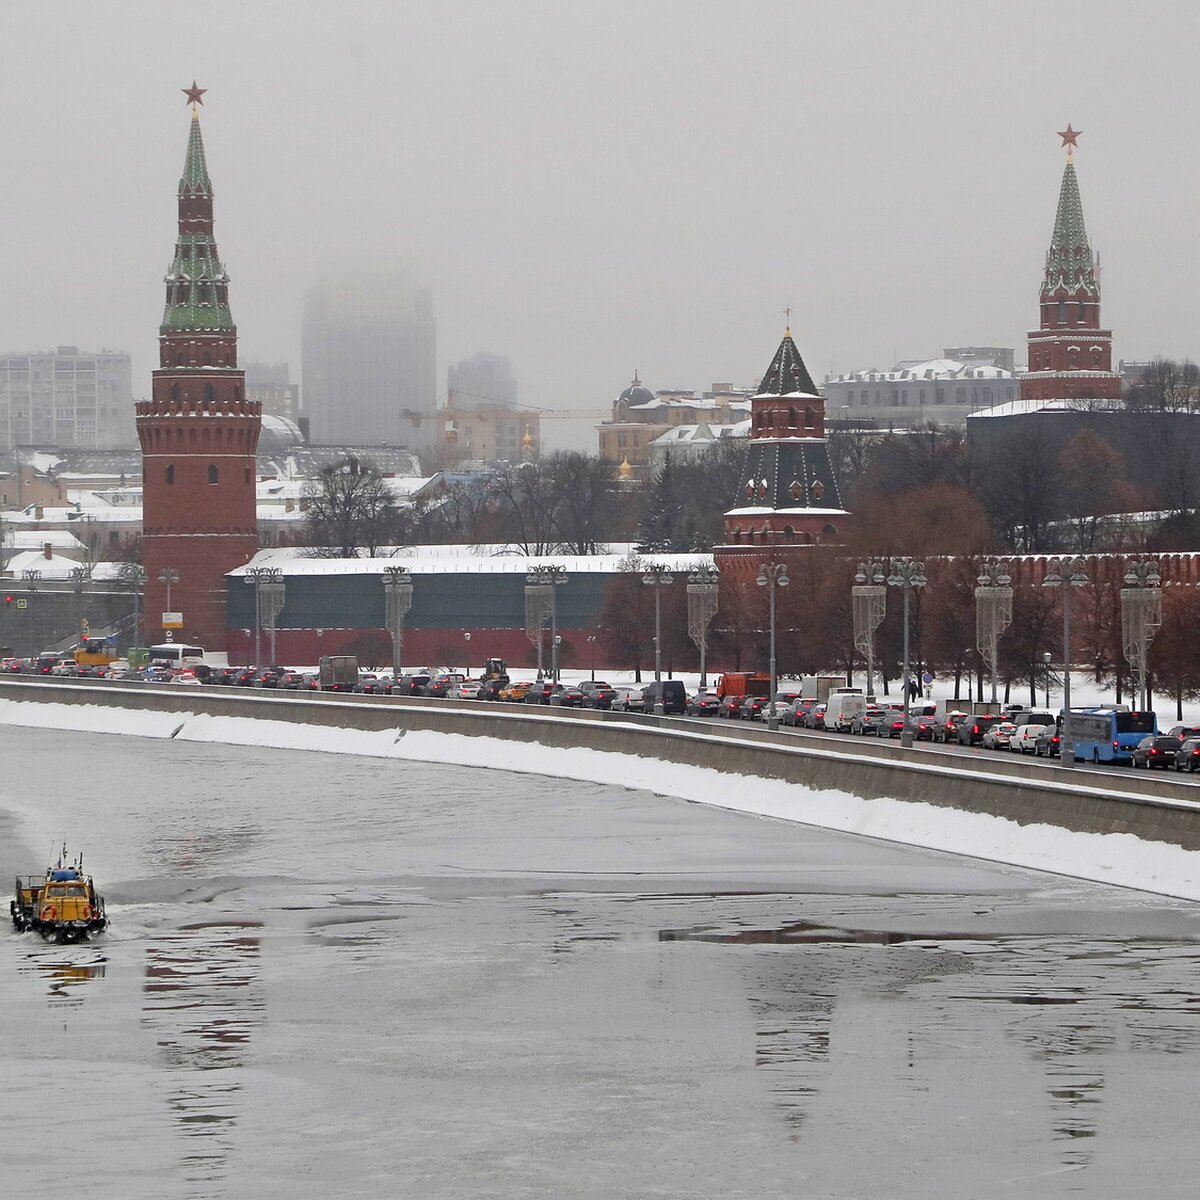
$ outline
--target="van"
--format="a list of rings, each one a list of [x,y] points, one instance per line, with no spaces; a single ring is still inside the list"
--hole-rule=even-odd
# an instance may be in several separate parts
[[[865,697],[861,690],[843,687],[839,687],[828,695],[824,720],[825,729],[845,732],[849,730],[853,716],[867,707]]]
[[[688,700],[684,684],[678,680],[663,680],[650,683],[643,691],[643,711],[652,714],[661,701],[663,713],[686,713]]]

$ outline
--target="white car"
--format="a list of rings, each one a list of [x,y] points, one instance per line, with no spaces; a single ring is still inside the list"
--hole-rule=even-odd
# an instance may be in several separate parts
[[[173,676],[170,681],[171,685],[190,686],[202,686],[202,681],[193,673],[189,671],[183,671]]]
[[[1009,739],[1008,750],[1024,754],[1036,754],[1036,742],[1046,727],[1041,724],[1026,723],[1019,725]]]

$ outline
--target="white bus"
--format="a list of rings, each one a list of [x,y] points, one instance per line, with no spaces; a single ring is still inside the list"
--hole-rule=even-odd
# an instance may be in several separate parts
[[[150,647],[150,663],[158,665],[163,665],[176,668],[191,664],[205,663],[205,652],[203,648],[182,643],[165,643]]]

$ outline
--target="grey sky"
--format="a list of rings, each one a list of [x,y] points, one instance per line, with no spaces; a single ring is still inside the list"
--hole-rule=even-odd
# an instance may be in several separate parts
[[[481,348],[510,356],[524,402],[545,407],[604,407],[637,367],[650,387],[708,387],[713,381],[744,382],[764,370],[782,330],[784,304],[812,373],[876,366],[970,342],[1024,346],[1063,166],[1055,131],[1070,122],[1084,131],[1076,158],[1089,232],[1103,259],[1104,321],[1115,329],[1115,357],[1199,354],[1197,327],[1198,9],[1193,3],[703,3],[314,3],[109,2],[5,5],[3,234],[0,349],[113,346],[134,352],[135,393],[148,392],[189,116],[180,89],[194,78],[209,90],[202,116],[243,359],[287,359],[298,376],[302,292],[316,267],[343,257],[377,252],[411,259],[435,292],[441,386],[447,363]],[[590,428],[576,425],[572,442],[595,446]]]

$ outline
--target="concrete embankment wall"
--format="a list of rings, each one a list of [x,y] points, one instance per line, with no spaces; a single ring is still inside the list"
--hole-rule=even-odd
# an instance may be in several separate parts
[[[841,793],[864,800],[926,805],[1085,834],[1122,834],[1191,851],[1200,850],[1200,789],[1170,777],[1133,775],[1116,779],[1083,769],[1072,774],[1042,761],[967,757],[923,745],[907,752],[894,743],[835,743],[826,734],[774,733],[757,726],[586,711],[525,710],[505,705],[382,697],[270,693],[81,681],[22,680],[0,679],[0,700],[123,708],[140,712],[194,714],[403,735],[419,731],[643,758],[730,775],[730,790],[754,788],[755,781],[773,780],[821,793]]]

